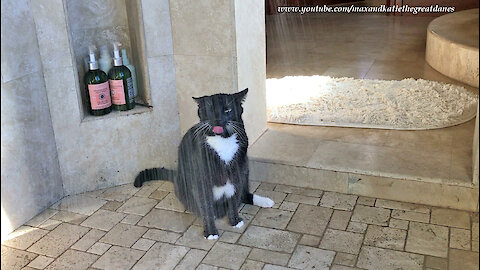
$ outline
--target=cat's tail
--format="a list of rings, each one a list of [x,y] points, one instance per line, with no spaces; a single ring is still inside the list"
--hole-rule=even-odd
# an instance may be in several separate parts
[[[173,181],[176,176],[176,171],[168,169],[161,167],[163,168],[152,168],[141,171],[135,179],[134,184],[135,187],[140,187],[142,186],[144,182],[154,180],[164,180]]]

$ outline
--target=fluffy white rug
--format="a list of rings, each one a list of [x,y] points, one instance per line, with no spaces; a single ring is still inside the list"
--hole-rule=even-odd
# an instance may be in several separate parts
[[[459,86],[420,79],[416,80],[411,78],[398,81],[377,80],[344,78],[333,78],[326,76],[290,76],[279,79],[266,79],[268,121],[274,122],[309,125],[336,126],[412,130],[441,128],[466,122],[475,116],[478,99],[478,94]]]

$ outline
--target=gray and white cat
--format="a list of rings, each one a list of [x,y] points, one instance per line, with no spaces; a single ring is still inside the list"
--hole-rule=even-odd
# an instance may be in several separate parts
[[[235,227],[243,227],[243,222],[237,213],[240,203],[252,204],[264,207],[272,207],[274,203],[271,199],[249,193],[249,174],[247,153],[248,141],[242,117],[243,109],[242,105],[245,99],[248,89],[234,94],[217,94],[193,99],[198,103],[198,115],[201,121],[186,132],[180,144],[178,154],[178,167],[176,171],[163,168],[157,168],[147,169],[139,173],[135,180],[134,185],[139,188],[146,181],[158,179],[168,179],[174,183],[175,193],[186,209],[203,218],[205,239],[218,239],[218,231],[215,225],[215,218],[221,218],[227,216],[230,224]]]

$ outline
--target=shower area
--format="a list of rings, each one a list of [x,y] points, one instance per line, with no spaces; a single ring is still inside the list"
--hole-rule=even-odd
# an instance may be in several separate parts
[[[422,15],[373,13],[369,14],[321,13],[278,13],[276,7],[267,1],[266,14],[267,77],[266,81],[268,130],[251,148],[253,179],[267,179],[272,182],[305,186],[362,195],[469,210],[476,210],[478,197],[478,145],[474,138],[478,138],[478,87],[442,74],[425,60],[429,25],[442,14],[431,16]],[[285,1],[284,6],[311,5],[302,1]],[[365,108],[386,99],[392,106]],[[434,112],[440,103],[449,104],[449,108]],[[371,1],[361,1],[354,5],[372,5]],[[447,99],[436,104],[437,95]],[[425,116],[414,115],[415,111],[423,111]],[[398,112],[406,106],[413,106],[405,112]],[[441,115],[450,108],[454,114]],[[349,106],[360,112],[354,116]],[[410,116],[412,121],[401,122]],[[326,110],[323,115],[317,110]],[[478,59],[478,41],[476,49]]]

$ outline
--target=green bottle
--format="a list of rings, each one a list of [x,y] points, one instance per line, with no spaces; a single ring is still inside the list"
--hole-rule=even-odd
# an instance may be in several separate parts
[[[120,111],[132,110],[135,106],[133,82],[131,73],[129,69],[125,66],[123,64],[119,49],[120,43],[113,43],[114,49],[114,57],[113,61],[114,65],[108,73],[108,76],[111,93],[113,108]]]
[[[84,76],[84,82],[86,89],[87,102],[89,111],[91,115],[98,116],[105,115],[111,112],[112,106],[108,78],[107,74],[98,68],[98,64],[95,58],[95,47],[90,45],[89,50],[89,69]]]

